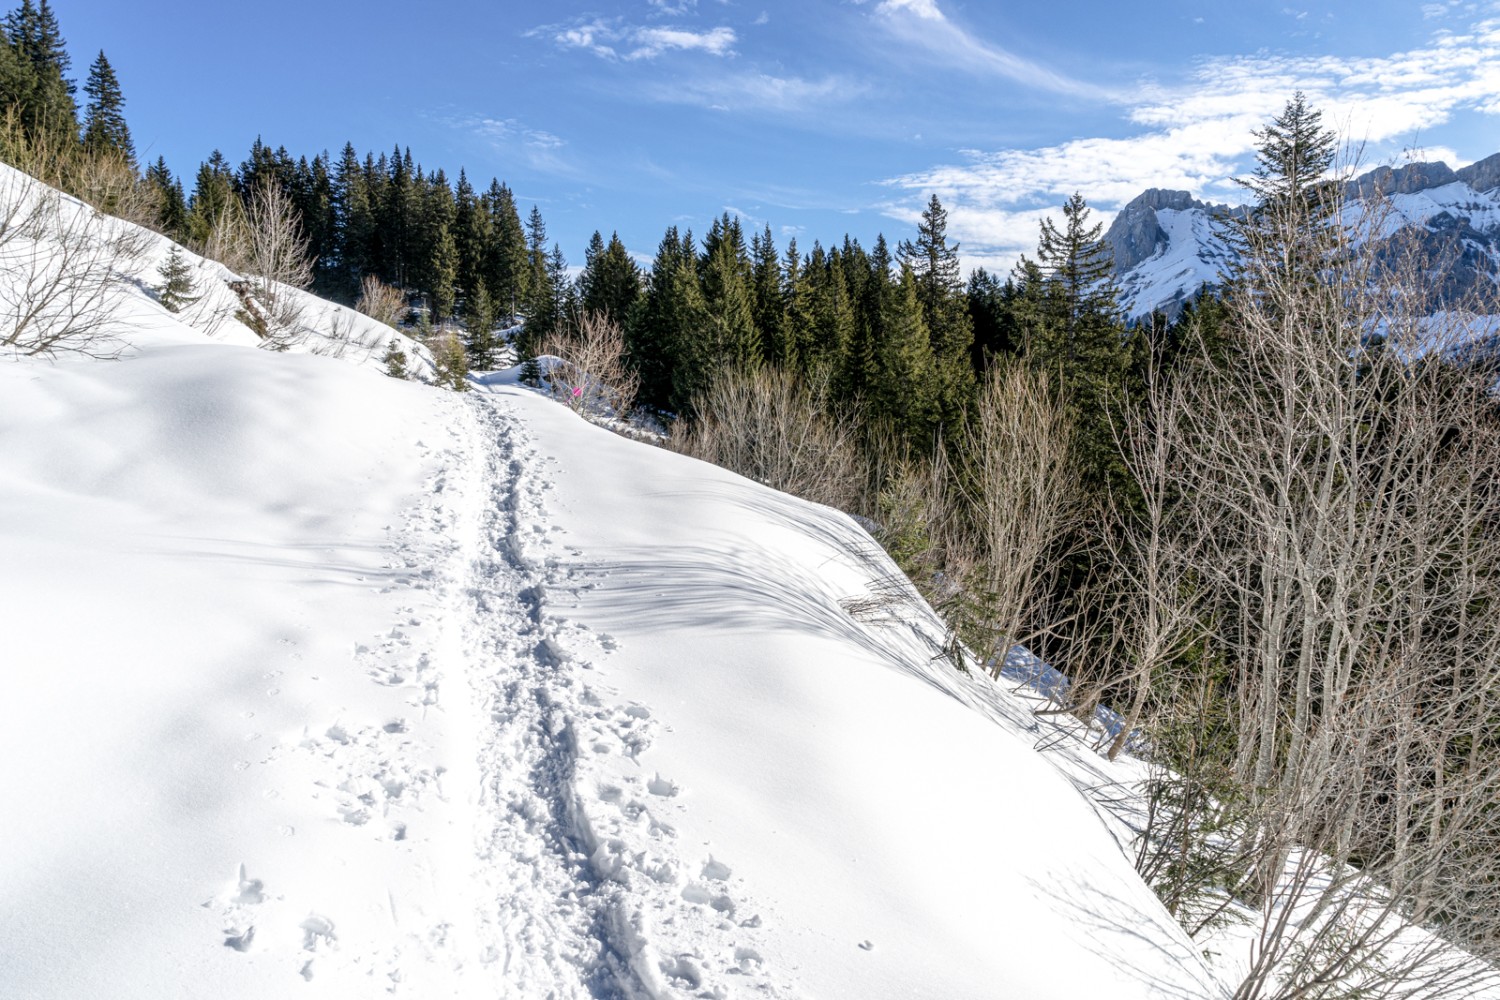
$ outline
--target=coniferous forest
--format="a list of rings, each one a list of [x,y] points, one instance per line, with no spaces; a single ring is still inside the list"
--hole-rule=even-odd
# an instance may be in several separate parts
[[[1010,274],[963,273],[943,203],[932,194],[915,232],[866,246],[847,236],[800,246],[725,213],[699,233],[669,225],[644,267],[602,219],[574,272],[537,207],[520,204],[504,181],[426,167],[408,147],[294,153],[257,137],[239,162],[215,149],[190,173],[135,160],[123,86],[100,51],[80,92],[49,0],[26,0],[5,18],[0,55],[0,154],[81,198],[222,261],[228,233],[277,204],[295,227],[312,292],[351,305],[386,289],[385,317],[419,337],[446,329],[463,348],[450,367],[494,368],[509,352],[523,362],[614,331],[618,372],[671,446],[859,517],[908,578],[879,582],[850,615],[895,615],[914,587],[951,628],[950,660],[1022,684],[1055,667],[1050,710],[1103,721],[1102,754],[1136,751],[1151,762],[1148,819],[1136,866],[1190,932],[1208,927],[1234,903],[1265,915],[1267,945],[1238,996],[1310,996],[1357,965],[1361,976],[1406,921],[1426,924],[1483,955],[1500,955],[1500,805],[1494,649],[1500,648],[1500,442],[1492,362],[1471,353],[1412,354],[1406,343],[1439,341],[1418,258],[1358,244],[1339,223],[1344,186],[1333,181],[1338,140],[1300,92],[1257,132],[1249,208],[1222,223],[1239,260],[1220,287],[1188,303],[1178,316],[1124,322],[1108,246],[1081,193],[1063,203]],[[1270,903],[1288,884],[1334,914],[1359,904],[1342,872],[1370,875],[1391,891],[1354,941],[1331,919],[1312,943],[1295,942]]]

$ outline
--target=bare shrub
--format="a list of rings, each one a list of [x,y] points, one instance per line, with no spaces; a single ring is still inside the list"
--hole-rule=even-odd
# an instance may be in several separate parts
[[[357,311],[387,326],[395,328],[406,308],[405,296],[399,289],[384,283],[374,275],[365,275],[361,282],[361,292],[355,307]]]
[[[960,566],[950,557],[949,573],[962,587],[963,599],[953,604],[958,630],[971,649],[997,676],[1011,647],[1026,643],[1049,627],[1048,602],[1063,554],[1058,545],[1080,525],[1085,508],[1072,452],[1073,428],[1065,407],[1042,376],[1018,364],[999,364],[993,368],[959,441],[952,477],[956,508],[947,528],[957,535],[947,546],[951,554],[964,558]]]
[[[1457,309],[1433,318],[1421,310],[1426,272],[1332,224],[1310,239],[1304,218],[1265,212],[1231,303],[1232,364],[1200,363],[1153,399],[1127,453],[1151,510],[1128,543],[1142,598],[1129,606],[1131,654],[1152,673],[1151,686],[1221,691],[1225,739],[1176,748],[1177,802],[1205,773],[1218,775],[1191,803],[1163,807],[1149,836],[1217,847],[1232,862],[1209,866],[1221,892],[1253,911],[1256,935],[1237,1000],[1330,996],[1467,997],[1487,971],[1448,949],[1451,941],[1493,960],[1500,952],[1500,807],[1500,737],[1495,733],[1500,666],[1500,434],[1492,394],[1494,371],[1455,350],[1474,335]],[[1210,837],[1229,795],[1242,796],[1233,822]],[[1279,248],[1292,245],[1317,266],[1287,267]],[[1497,311],[1480,302],[1468,315]]]
[[[48,355],[78,353],[102,357],[115,355],[118,349],[109,327],[122,300],[123,284],[119,279],[147,250],[146,235],[107,218],[89,206],[77,204],[26,174],[7,170],[0,178],[0,272],[7,277],[0,287],[0,345],[14,355]]]
[[[862,496],[865,471],[860,452],[857,415],[851,411],[829,413],[825,388],[803,384],[794,374],[772,369],[733,370],[721,376],[694,404],[697,420],[675,425],[669,443],[676,450],[713,463],[784,492],[844,510],[850,510]]]
[[[300,293],[312,284],[313,262],[295,205],[278,184],[266,183],[253,192],[247,211],[244,235],[247,264],[245,271],[250,278],[256,314],[264,322],[263,345],[275,350],[284,350],[301,340],[305,332],[302,328],[304,300]]]
[[[625,338],[619,325],[605,313],[586,310],[579,319],[576,329],[570,333],[555,332],[546,337],[538,347],[538,356],[551,355],[561,360],[546,373],[546,381],[555,395],[576,412],[601,417],[624,416],[633,404],[639,385],[639,376],[626,362]]]

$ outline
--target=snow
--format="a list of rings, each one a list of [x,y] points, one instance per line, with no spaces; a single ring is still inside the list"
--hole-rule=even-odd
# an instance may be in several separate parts
[[[1158,209],[1156,213],[1158,224],[1167,237],[1167,242],[1151,257],[1120,277],[1120,302],[1125,315],[1134,318],[1146,317],[1158,309],[1174,313],[1202,287],[1222,282],[1222,271],[1231,254],[1209,215],[1201,210]]]
[[[609,433],[505,377],[480,378],[465,396],[382,376],[373,354],[385,335],[344,309],[308,302],[314,323],[298,354],[262,351],[238,324],[168,315],[143,288],[167,247],[161,240],[120,289],[119,361],[27,359],[0,365],[0,606],[6,607],[7,722],[0,730],[0,794],[9,814],[0,861],[0,993],[22,997],[520,996],[593,997],[1211,997],[1228,995],[1129,864],[1121,826],[1080,792],[1102,765],[1082,743],[1038,753],[1044,731],[1023,696],[939,659],[943,627],[915,594],[895,601],[882,622],[856,620],[841,601],[869,594],[894,568],[853,520],[679,455]],[[339,359],[306,353],[340,343],[339,324],[369,346]]]

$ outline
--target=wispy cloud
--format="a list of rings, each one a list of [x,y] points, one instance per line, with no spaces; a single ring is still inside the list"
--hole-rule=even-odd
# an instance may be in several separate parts
[[[716,74],[693,79],[657,83],[647,87],[647,97],[660,102],[692,105],[723,111],[750,111],[784,113],[814,113],[833,103],[847,103],[868,93],[869,86],[843,76],[829,76],[813,79],[796,76],[782,76],[754,71],[728,74]]]
[[[1254,134],[1300,88],[1324,114],[1324,123],[1355,144],[1369,144],[1365,154],[1393,155],[1400,147],[1464,111],[1500,115],[1500,19],[1476,23],[1463,32],[1439,32],[1422,48],[1373,58],[1297,57],[1265,54],[1204,59],[1186,81],[1176,84],[1144,84],[1137,88],[1122,117],[1124,136],[1083,138],[1027,150],[962,151],[959,161],[895,177],[885,183],[913,195],[937,192],[949,208],[954,235],[969,242],[964,254],[971,264],[988,259],[1013,261],[1018,253],[1035,246],[1037,218],[1080,190],[1107,222],[1126,200],[1150,187],[1181,189],[1212,201],[1239,201],[1243,192],[1231,179],[1249,172]],[[920,206],[916,198],[881,207],[891,217],[907,221]],[[934,0],[886,0],[919,10],[934,7]],[[1457,155],[1445,149],[1425,153],[1453,163]]]
[[[556,134],[531,127],[516,118],[500,118],[478,114],[446,114],[435,116],[436,120],[457,131],[466,132],[486,142],[492,147],[524,162],[533,169],[566,174],[576,173],[576,169],[562,154],[567,142]]]
[[[561,25],[543,26],[526,33],[531,36],[548,37],[562,48],[586,50],[604,59],[630,61],[654,59],[670,51],[699,52],[721,57],[734,55],[737,36],[732,28],[721,26],[703,30],[671,26],[634,26],[617,19],[596,19]]]
[[[934,0],[881,0],[872,13],[883,27],[904,44],[926,52],[946,64],[974,73],[1008,79],[1032,88],[1071,96],[1110,101],[1118,99],[1116,91],[1072,78],[980,38],[947,16]]]

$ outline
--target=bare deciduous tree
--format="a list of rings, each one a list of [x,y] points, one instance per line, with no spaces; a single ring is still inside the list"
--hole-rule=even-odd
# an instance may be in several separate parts
[[[625,339],[619,325],[603,312],[585,311],[579,319],[575,330],[568,333],[556,332],[548,336],[538,347],[538,355],[550,355],[560,359],[545,375],[554,394],[576,412],[599,417],[624,416],[633,404],[639,385],[639,376],[626,362]]]
[[[355,307],[358,311],[387,326],[396,327],[406,307],[405,296],[400,290],[381,281],[374,275],[365,275],[361,283],[361,293]]]

